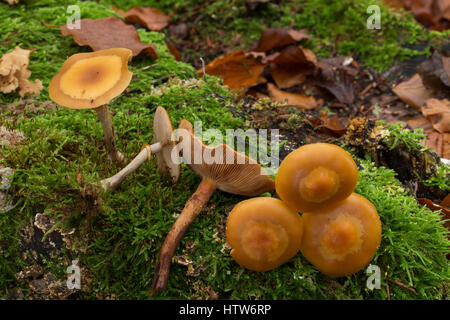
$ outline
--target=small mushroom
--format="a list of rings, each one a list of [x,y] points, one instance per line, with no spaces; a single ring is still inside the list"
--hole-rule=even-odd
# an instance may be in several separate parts
[[[245,155],[237,152],[227,145],[223,144],[213,148],[205,146],[201,140],[194,136],[192,124],[186,120],[181,120],[178,132],[180,141],[178,145],[181,149],[184,160],[192,170],[202,177],[202,181],[195,192],[188,201],[169,232],[160,250],[150,294],[154,294],[160,290],[166,291],[170,268],[171,260],[181,239],[191,224],[198,215],[216,189],[234,194],[248,196],[256,196],[274,189],[274,181],[266,174],[261,166],[254,160],[249,158]],[[223,156],[223,161],[215,161],[216,157],[220,152]]]
[[[60,71],[52,79],[49,86],[49,94],[51,99],[58,104],[71,109],[89,109],[94,108],[101,122],[104,133],[105,143],[109,159],[115,162],[125,162],[124,156],[117,150],[114,133],[112,118],[107,105],[109,101],[119,95],[126,89],[132,78],[132,73],[128,69],[128,61],[130,61],[132,56],[132,51],[125,48],[115,48],[86,53],[74,54],[65,61]]]
[[[242,201],[235,206],[228,217],[226,227],[226,238],[228,243],[232,248],[231,255],[237,263],[248,269],[256,271],[266,271],[271,270],[283,264],[297,254],[301,247],[303,227],[302,220],[300,215],[287,206],[285,203],[278,199],[267,197],[260,197]]]
[[[112,177],[102,180],[101,184],[104,190],[112,192],[120,185],[123,180],[131,174],[142,164],[147,160],[149,160],[152,154],[156,154],[158,167],[162,175],[171,176],[174,182],[178,181],[180,174],[180,160],[177,152],[172,153],[172,149],[176,148],[176,144],[173,138],[173,128],[167,111],[162,107],[158,107],[156,110],[153,123],[153,132],[155,143],[151,145],[145,145],[137,156],[124,168]]]
[[[346,276],[355,273],[365,266],[374,256],[381,242],[381,222],[375,206],[363,196],[354,193],[343,201],[316,211],[303,213],[303,237],[301,251],[307,260],[325,274],[333,277]]]
[[[343,149],[335,145],[324,143],[316,143],[303,146],[290,153],[281,164],[276,177],[276,189],[277,193],[284,202],[295,210],[302,212],[306,212],[318,209],[324,206],[341,201],[348,197],[354,190],[356,186],[358,178],[358,170],[356,164],[349,153]]]

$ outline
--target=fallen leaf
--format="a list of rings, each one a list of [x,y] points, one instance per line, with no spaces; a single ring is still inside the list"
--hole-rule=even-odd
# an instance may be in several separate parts
[[[445,97],[450,98],[449,91],[450,93],[450,78],[448,73],[444,66],[444,59],[447,66],[449,58],[443,56],[436,50],[431,57],[423,62],[417,67],[417,71],[421,78],[424,85],[427,89],[433,89],[435,97]]]
[[[117,17],[108,17],[100,19],[80,19],[81,29],[70,29],[65,25],[60,26],[60,29],[63,36],[72,36],[77,44],[81,46],[90,46],[94,51],[112,48],[127,48],[133,51],[133,56],[138,56],[142,51],[150,55],[155,59],[158,58],[155,46],[141,43],[139,36],[136,30],[133,26],[127,24]]]
[[[438,154],[440,158],[449,159],[450,159],[450,135],[449,133],[445,133],[443,134],[433,130],[433,131],[429,132],[426,132],[427,136],[427,139],[423,142],[424,146],[428,147],[432,149]]]
[[[270,73],[278,87],[282,89],[301,84],[305,79],[307,74],[311,73],[314,69],[317,62],[316,57],[312,51],[301,47],[302,46],[288,46],[281,51],[268,56],[262,59],[262,63],[269,64],[270,62]]]
[[[417,200],[420,204],[425,205],[431,210],[434,211],[442,210],[443,219],[448,220],[450,219],[450,210],[445,207],[444,206],[433,203],[430,199],[424,198],[417,198]],[[450,221],[446,221],[445,225],[450,231]]]
[[[230,89],[247,88],[257,84],[263,79],[259,77],[264,68],[263,64],[257,60],[250,54],[246,53],[242,50],[237,50],[227,55],[218,57],[205,67],[206,74],[220,76],[224,79],[224,84],[228,86]],[[198,73],[199,77],[203,76],[203,71],[199,69]]]
[[[5,54],[0,59],[0,91],[4,93],[10,93],[19,88],[19,94],[22,98],[27,94],[32,94],[39,95],[43,87],[41,80],[37,80],[33,83],[27,79],[31,76],[31,71],[27,70],[29,63],[29,57],[33,50],[29,50],[23,49],[17,46],[13,51]]]
[[[270,28],[262,32],[261,36],[254,50],[252,51],[262,51],[266,52],[272,49],[277,47],[281,47],[292,44],[304,39],[312,40],[312,37],[306,33],[306,29],[297,30],[286,28]]]
[[[279,90],[276,86],[271,83],[268,83],[267,86],[270,98],[274,101],[278,101],[282,102],[287,100],[288,105],[294,105],[301,109],[306,110],[318,108],[318,104],[314,97],[309,97],[303,94],[294,93],[290,93],[285,91]]]
[[[424,117],[428,119],[436,130],[441,133],[450,133],[450,101],[446,99],[444,100],[432,99],[428,99],[425,103],[421,110]]]
[[[309,122],[313,125],[315,130],[331,135],[338,137],[343,136],[346,132],[346,128],[342,125],[340,120],[336,117],[329,117],[327,112],[321,112],[317,117],[309,120]]]
[[[450,209],[450,193],[441,201],[440,205],[442,206]]]
[[[125,21],[130,23],[137,24],[146,28],[153,31],[159,31],[163,29],[168,25],[170,21],[170,17],[165,14],[160,10],[155,8],[145,7],[134,7],[125,12],[119,9],[113,5],[112,7],[114,11],[124,17]]]
[[[399,8],[403,7],[407,10],[411,11],[416,19],[417,20],[426,26],[432,29],[441,30],[441,31],[447,29],[450,25],[450,1],[446,0],[385,0],[384,2],[388,5],[394,8]]]
[[[355,91],[353,86],[354,74],[354,70],[345,66],[340,62],[344,59],[325,59],[317,63],[317,71],[315,71],[314,79],[317,86],[325,88],[338,99],[341,103],[350,104],[354,102],[355,98]]]
[[[433,128],[430,122],[426,119],[422,117],[419,118],[411,119],[407,121],[408,126],[412,129],[416,129],[420,128],[424,130],[425,131],[433,131]]]
[[[420,110],[423,105],[424,105],[425,101],[431,98],[431,91],[424,86],[421,77],[417,74],[416,74],[408,80],[401,83],[392,89],[395,94],[403,101],[411,107]]]
[[[176,61],[182,61],[182,58],[180,53],[176,47],[172,44],[169,42],[165,40],[165,42],[167,46],[170,53],[174,56]]]

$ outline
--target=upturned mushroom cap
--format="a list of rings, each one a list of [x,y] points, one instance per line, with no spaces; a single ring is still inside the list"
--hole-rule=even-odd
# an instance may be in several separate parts
[[[341,148],[335,145],[324,143],[316,143],[303,146],[290,153],[282,162],[278,171],[276,179],[276,190],[281,199],[294,209],[303,212],[315,210],[320,208],[326,205],[336,203],[345,199],[353,192],[356,186],[358,178],[358,170],[356,164],[348,152]]]
[[[256,196],[273,190],[275,186],[274,180],[268,176],[257,162],[243,154],[237,152],[229,146],[225,144],[219,145],[213,148],[204,145],[202,141],[194,135],[192,124],[186,120],[182,120],[179,127],[182,131],[178,131],[182,136],[179,144],[185,161],[191,169],[203,178],[210,180],[215,184],[217,189],[233,194],[249,196]],[[219,153],[223,155],[222,159],[219,163],[213,158]]]
[[[178,181],[180,174],[180,163],[178,153],[171,151],[176,147],[176,143],[173,138],[173,129],[170,118],[166,110],[162,107],[158,107],[156,110],[153,125],[154,141],[161,144],[161,151],[156,153],[158,167],[162,175],[170,175],[173,179],[174,182]]]
[[[381,242],[381,223],[375,206],[363,196],[354,193],[345,200],[315,212],[304,213],[302,217],[304,226],[301,250],[306,259],[324,274],[337,277],[350,275],[360,270],[373,258]]]
[[[261,197],[242,201],[235,206],[228,218],[226,228],[226,237],[228,244],[232,247],[231,256],[242,266],[248,269],[256,271],[266,271],[271,270],[283,264],[297,254],[301,247],[303,227],[302,219],[299,215],[280,200],[268,197]]]
[[[128,71],[128,62],[132,56],[132,51],[125,48],[115,48],[86,53],[74,54],[66,60],[58,74],[54,76],[50,83],[49,90],[50,98],[55,102],[65,107],[73,109],[83,109],[96,108],[107,103],[115,97],[121,94],[127,87],[131,80],[132,72]]]

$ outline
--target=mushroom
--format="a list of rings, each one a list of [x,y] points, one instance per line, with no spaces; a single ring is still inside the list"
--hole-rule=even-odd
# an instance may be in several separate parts
[[[143,163],[147,160],[149,160],[152,154],[156,154],[158,167],[162,175],[171,176],[174,182],[178,181],[180,174],[180,160],[177,152],[174,152],[172,157],[172,150],[177,147],[173,137],[173,129],[168,112],[161,106],[156,109],[153,124],[153,132],[155,143],[151,145],[145,145],[137,156],[124,168],[112,177],[102,180],[101,184],[104,190],[112,192],[120,185],[122,181],[132,173]]]
[[[181,239],[191,224],[201,211],[213,193],[217,189],[233,194],[248,196],[256,196],[274,189],[274,181],[266,174],[261,166],[254,160],[249,158],[245,155],[237,152],[227,145],[223,144],[213,148],[205,146],[201,140],[194,136],[192,124],[186,120],[181,120],[178,132],[180,141],[179,146],[186,164],[195,172],[202,177],[202,181],[195,192],[188,201],[169,232],[160,250],[150,294],[154,294],[160,290],[166,291],[170,268],[171,260]],[[224,161],[216,161],[215,157],[221,153]]]
[[[276,190],[281,199],[289,206],[298,211],[305,212],[311,211],[333,203],[341,201],[348,197],[354,190],[356,186],[358,178],[358,170],[356,164],[349,153],[343,149],[335,145],[324,143],[316,143],[303,146],[290,153],[283,161],[280,166],[276,178]]]
[[[297,254],[301,247],[303,227],[302,220],[299,214],[294,211],[279,199],[267,197],[260,197],[242,201],[235,206],[228,217],[226,227],[226,238],[228,243],[232,248],[231,255],[237,263],[248,269],[256,271],[266,271],[271,270],[283,264]]]
[[[358,271],[372,259],[381,242],[381,222],[375,206],[363,196],[354,193],[345,200],[336,204],[328,206],[313,212],[307,212],[302,215],[304,229],[301,250],[306,259],[323,273],[327,275],[336,277],[349,275]]]
[[[110,160],[116,162],[125,162],[124,156],[117,150],[114,133],[112,118],[107,105],[109,101],[119,95],[126,89],[132,78],[132,73],[128,69],[128,61],[130,61],[132,56],[132,51],[125,48],[115,48],[86,53],[74,54],[65,61],[61,69],[52,79],[49,86],[49,94],[51,99],[58,104],[71,109],[89,109],[94,108],[101,122],[104,134],[106,148]]]

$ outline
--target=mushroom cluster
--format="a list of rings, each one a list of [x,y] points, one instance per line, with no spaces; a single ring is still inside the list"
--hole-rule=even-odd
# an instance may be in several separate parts
[[[340,147],[325,143],[317,143],[300,147],[285,158],[278,171],[275,181],[275,189],[281,200],[270,198],[257,198],[244,201],[235,206],[228,218],[226,231],[227,241],[232,248],[231,255],[240,265],[255,271],[266,271],[277,267],[291,258],[299,251],[324,274],[331,276],[345,276],[357,272],[372,259],[381,242],[381,223],[375,207],[370,201],[354,192],[358,178],[358,169],[350,154]]]
[[[195,192],[188,201],[169,232],[159,252],[150,294],[153,295],[160,290],[165,291],[168,283],[171,262],[176,249],[184,234],[206,204],[216,189],[233,194],[248,196],[256,196],[274,189],[275,183],[268,175],[264,173],[262,168],[255,160],[237,152],[229,146],[224,144],[213,147],[206,146],[200,139],[195,136],[192,124],[186,120],[182,120],[178,129],[179,139],[178,148],[188,166],[203,179]],[[222,154],[225,158],[220,161],[214,157],[218,154]]]

